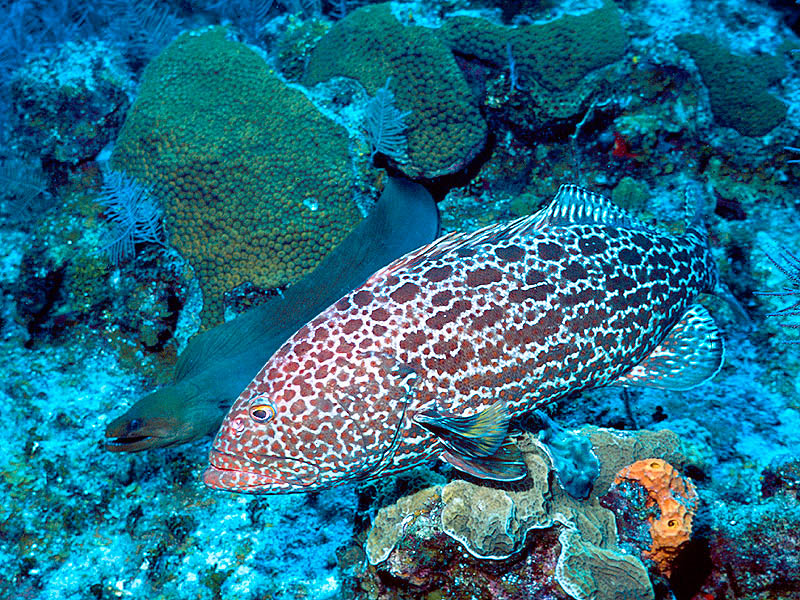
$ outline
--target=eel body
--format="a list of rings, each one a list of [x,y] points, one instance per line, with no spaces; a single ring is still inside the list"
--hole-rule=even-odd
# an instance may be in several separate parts
[[[133,452],[182,444],[215,433],[232,403],[275,351],[298,329],[342,296],[360,285],[373,273],[400,256],[435,239],[439,228],[438,212],[434,200],[424,187],[406,180],[390,178],[380,198],[368,216],[310,273],[279,295],[231,320],[194,337],[178,359],[172,383],[142,397],[123,414],[108,424],[105,432],[107,449],[116,452]]]

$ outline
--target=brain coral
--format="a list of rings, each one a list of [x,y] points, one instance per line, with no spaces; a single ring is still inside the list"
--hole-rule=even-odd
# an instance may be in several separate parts
[[[398,165],[408,175],[428,178],[455,172],[475,157],[486,141],[487,127],[474,101],[469,88],[450,51],[429,29],[417,26],[403,26],[392,13],[390,3],[360,7],[331,28],[312,52],[303,81],[307,85],[313,85],[336,76],[356,78],[371,96],[391,77],[391,89],[395,96],[396,104],[401,111],[413,111],[406,119],[409,163]]]
[[[111,160],[114,167],[150,185],[163,203],[169,242],[192,264],[203,291],[203,327],[208,327],[222,321],[224,293],[247,281],[265,289],[291,283],[313,267],[360,219],[351,197],[352,178],[348,155],[347,131],[321,115],[302,93],[283,84],[259,55],[243,44],[227,39],[225,28],[211,28],[182,34],[146,67],[138,97],[128,114]]]

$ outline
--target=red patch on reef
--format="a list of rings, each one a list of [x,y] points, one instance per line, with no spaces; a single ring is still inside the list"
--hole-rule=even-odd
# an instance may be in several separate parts
[[[354,344],[347,342],[341,342],[336,349],[336,353],[340,355],[348,355],[354,350],[355,346]]]

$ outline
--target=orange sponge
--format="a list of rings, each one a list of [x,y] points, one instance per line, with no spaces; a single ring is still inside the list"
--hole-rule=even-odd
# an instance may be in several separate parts
[[[689,541],[691,534],[692,520],[699,503],[694,485],[667,462],[661,459],[652,458],[638,461],[624,468],[617,473],[614,483],[631,482],[640,484],[648,493],[645,503],[645,508],[657,505],[660,510],[660,517],[649,516],[652,544],[649,550],[643,553],[644,558],[651,559],[665,576],[669,578],[674,560],[682,546]]]

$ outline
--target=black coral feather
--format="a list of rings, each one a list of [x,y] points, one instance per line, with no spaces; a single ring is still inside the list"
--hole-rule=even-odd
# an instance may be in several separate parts
[[[364,125],[368,140],[372,148],[371,158],[380,153],[399,161],[406,156],[406,149],[407,141],[405,133],[406,126],[405,119],[412,111],[400,111],[395,105],[394,94],[389,90],[390,77],[384,85],[376,91],[375,95],[367,104],[364,117]]]
[[[161,209],[149,189],[124,173],[112,171],[106,175],[102,190],[98,200],[103,205],[106,216],[112,226],[106,237],[103,248],[108,254],[111,262],[116,265],[123,261],[135,256],[135,244],[147,242],[164,245],[164,234],[161,222]]]

